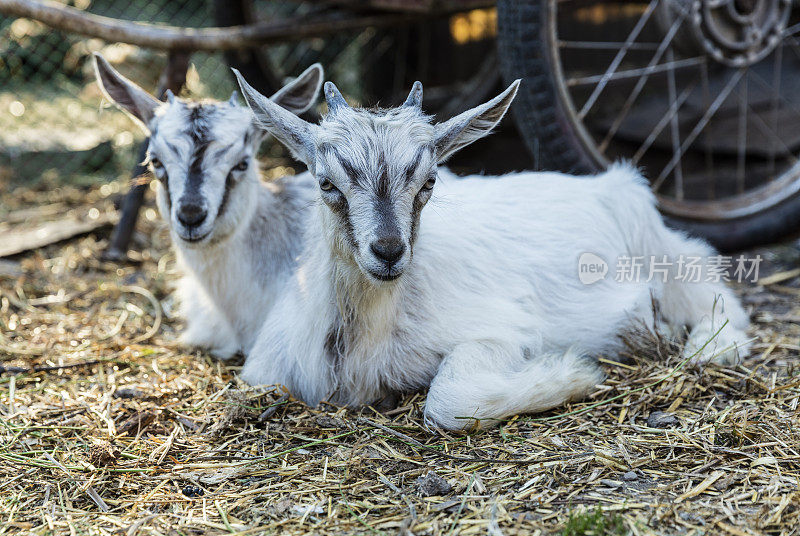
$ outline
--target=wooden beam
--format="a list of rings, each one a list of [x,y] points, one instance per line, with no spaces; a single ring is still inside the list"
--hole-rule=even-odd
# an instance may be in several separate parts
[[[168,50],[174,49],[215,51],[241,48],[277,42],[283,42],[339,33],[343,31],[368,27],[388,26],[420,18],[420,16],[406,13],[390,13],[357,15],[337,13],[313,17],[297,17],[248,25],[219,28],[188,28],[128,21],[93,14],[50,0],[0,0],[0,12],[6,15],[33,19],[63,31],[101,39],[111,42],[121,42],[144,47]]]

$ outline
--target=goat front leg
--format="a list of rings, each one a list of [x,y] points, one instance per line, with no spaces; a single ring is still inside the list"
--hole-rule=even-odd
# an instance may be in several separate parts
[[[288,293],[292,297],[288,299],[280,299],[268,316],[253,347],[248,354],[239,376],[249,385],[284,385],[293,396],[302,400],[310,406],[315,406],[333,393],[335,384],[332,367],[325,350],[325,330],[310,330],[305,327],[314,323],[305,316],[321,309],[307,308],[297,305],[300,301],[295,294]]]
[[[201,289],[184,283],[182,286],[179,298],[180,302],[180,315],[186,322],[186,327],[180,337],[181,344],[188,347],[201,348],[216,358],[224,361],[232,358],[240,352],[241,346],[236,333],[227,321]]]
[[[477,427],[490,427],[507,417],[522,413],[541,412],[586,395],[604,379],[603,373],[592,360],[573,350],[560,354],[545,354],[524,358],[520,349],[496,343],[475,341],[459,345],[444,358],[431,384],[425,407],[425,421],[448,430],[465,430]]]

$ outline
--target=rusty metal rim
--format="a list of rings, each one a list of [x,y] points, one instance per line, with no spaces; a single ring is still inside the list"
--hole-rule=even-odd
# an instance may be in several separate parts
[[[784,172],[778,179],[742,194],[723,199],[710,201],[680,200],[655,193],[661,211],[666,214],[684,220],[719,222],[735,220],[762,213],[800,193],[800,163]],[[612,163],[597,148],[594,139],[579,119],[566,85],[557,44],[557,5],[560,0],[549,0],[549,9],[545,11],[548,18],[545,25],[548,33],[550,60],[552,66],[558,97],[565,109],[573,131],[587,154],[598,171],[605,169]]]

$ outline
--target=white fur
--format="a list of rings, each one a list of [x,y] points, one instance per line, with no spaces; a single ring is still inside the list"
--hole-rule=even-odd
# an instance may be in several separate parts
[[[610,277],[587,287],[578,281],[578,256],[589,251],[611,262],[623,255],[707,255],[709,247],[664,227],[651,194],[634,170],[619,166],[591,180],[553,173],[520,173],[495,179],[481,178],[458,179],[443,169],[431,205],[423,213],[413,261],[400,279],[388,286],[372,287],[357,268],[338,263],[323,240],[312,243],[295,278],[270,315],[241,374],[248,383],[282,383],[311,404],[330,397],[349,404],[369,403],[390,390],[404,391],[430,386],[425,416],[449,429],[472,424],[462,417],[501,418],[525,411],[543,410],[584,394],[603,378],[590,360],[576,358],[580,352],[596,355],[617,349],[619,334],[640,321],[653,325],[651,296],[661,302],[661,314],[668,323],[693,326],[689,344],[704,343],[711,334],[706,321],[715,314],[717,330],[727,320],[721,335],[729,342],[745,343],[748,320],[732,292],[723,285],[707,283],[618,283]],[[340,314],[337,305],[350,300],[355,317],[347,330],[348,354],[337,364],[331,364],[324,340]],[[728,352],[716,360],[730,363],[736,354]],[[697,360],[711,358],[714,348],[707,348]]]
[[[301,251],[304,223],[314,199],[315,181],[308,173],[267,183],[261,181],[255,156],[261,139],[252,129],[252,114],[249,109],[233,105],[208,103],[205,107],[212,107],[207,124],[209,143],[199,194],[208,210],[206,221],[195,233],[205,237],[196,242],[186,241],[187,234],[178,217],[180,204],[190,186],[187,171],[193,148],[191,137],[186,135],[189,109],[177,101],[156,113],[157,129],[151,140],[147,157],[160,159],[167,179],[158,183],[157,204],[164,220],[168,222],[182,276],[176,286],[180,315],[187,322],[181,340],[186,346],[204,348],[219,359],[228,359],[241,352],[247,355],[279,289],[294,267],[294,260]],[[224,213],[219,214],[229,172],[234,180],[226,201]],[[245,171],[229,171],[241,160],[251,162]],[[250,141],[244,142],[249,131]]]
[[[301,247],[303,223],[312,203],[313,189],[313,178],[307,173],[300,176],[284,178],[274,183],[261,183],[254,177],[247,188],[238,194],[251,201],[249,210],[240,215],[235,231],[224,240],[207,244],[201,247],[188,247],[179,237],[173,236],[181,276],[176,286],[176,294],[180,307],[180,316],[186,320],[186,328],[181,337],[182,343],[188,346],[204,348],[219,359],[227,359],[241,352],[246,355],[252,346],[278,291],[290,275]],[[163,192],[159,191],[159,207],[163,202]]]
[[[425,412],[427,421],[452,430],[490,424],[515,413],[544,410],[587,394],[603,377],[593,357],[619,348],[619,336],[629,327],[663,321],[675,329],[690,326],[692,344],[724,325],[721,336],[744,352],[748,319],[732,292],[722,284],[648,281],[618,282],[611,275],[589,286],[579,282],[578,259],[586,251],[605,259],[613,273],[618,258],[628,256],[707,256],[711,248],[664,226],[649,188],[635,169],[620,164],[595,177],[576,177],[558,173],[516,173],[497,178],[473,177],[462,179],[441,167],[432,197],[423,186],[439,159],[465,144],[456,131],[443,144],[422,113],[399,109],[382,112],[351,110],[339,104],[317,129],[287,130],[314,136],[298,149],[322,182],[329,180],[337,187],[320,193],[322,201],[310,220],[305,249],[296,273],[277,300],[241,373],[249,384],[282,384],[311,405],[325,399],[351,405],[369,403],[391,392],[429,388]],[[387,227],[398,226],[396,233],[408,246],[403,258],[385,272],[396,279],[383,282],[372,273],[380,263],[363,245],[386,231]],[[420,146],[433,153],[415,174],[401,173]],[[271,104],[253,98],[246,84],[241,85],[258,118],[271,114]],[[492,127],[466,118],[468,143]],[[430,204],[422,212],[414,240],[413,196]],[[371,166],[386,161],[390,186],[379,188],[382,174]],[[333,158],[355,165],[359,177],[334,163]],[[489,114],[484,106],[475,109],[498,122],[504,112]],[[703,361],[714,355],[708,346],[694,359]],[[736,349],[715,358],[727,362],[736,357]],[[387,198],[392,200],[391,208],[369,208]],[[660,318],[653,318],[653,299],[661,303]],[[345,216],[337,202],[341,195],[349,204]],[[351,134],[336,142],[337,131]]]
[[[315,197],[315,180],[308,173],[267,183],[261,182],[256,155],[264,134],[255,126],[251,109],[238,105],[236,93],[227,102],[182,100],[168,92],[168,102],[160,102],[112,68],[100,55],[94,55],[97,80],[108,97],[136,119],[150,136],[147,160],[158,181],[157,205],[170,230],[182,275],[176,285],[181,314],[187,325],[180,339],[186,344],[207,349],[218,358],[227,359],[239,352],[248,352],[280,287],[290,275],[301,249],[306,217]],[[271,99],[294,113],[303,113],[316,100],[322,78],[322,68],[316,63],[276,93]],[[189,204],[206,214],[200,223],[186,225],[180,217]]]

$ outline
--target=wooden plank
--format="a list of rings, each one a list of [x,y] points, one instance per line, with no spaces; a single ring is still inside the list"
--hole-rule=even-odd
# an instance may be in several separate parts
[[[43,223],[33,228],[13,229],[3,232],[0,238],[0,257],[6,257],[42,247],[88,233],[105,226],[113,224],[117,218],[115,214],[102,213],[95,219],[80,219],[73,215],[61,219]]]

